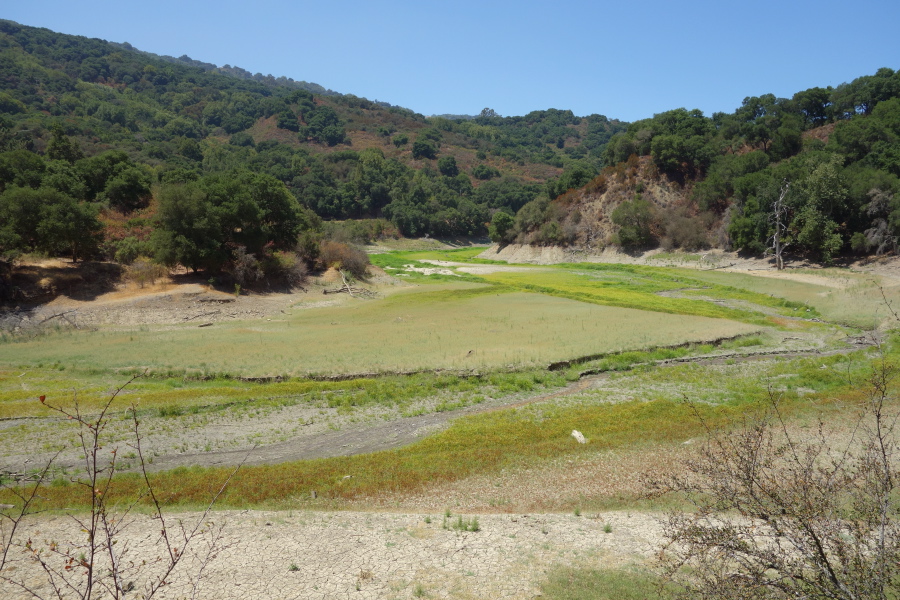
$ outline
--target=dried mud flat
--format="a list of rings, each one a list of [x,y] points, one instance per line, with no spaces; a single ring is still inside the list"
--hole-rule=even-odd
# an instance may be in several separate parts
[[[466,599],[529,599],[541,596],[540,584],[556,565],[613,568],[648,561],[657,549],[662,530],[655,515],[614,512],[579,516],[556,514],[477,514],[480,530],[464,532],[445,527],[444,514],[409,514],[366,512],[291,512],[234,511],[212,513],[208,520],[224,526],[219,555],[206,566],[193,552],[203,551],[205,539],[190,547],[189,554],[159,598],[242,599],[398,599],[420,597]],[[159,523],[140,516],[127,528],[119,543],[135,556],[155,556],[162,548],[157,545]],[[67,517],[49,517],[33,523],[26,533],[34,540],[78,539],[78,530]],[[43,574],[32,564],[22,560],[9,575],[21,576],[35,586],[43,583]],[[11,599],[32,597],[0,583],[0,597]],[[191,585],[203,565],[202,576],[196,591]],[[198,515],[174,515],[192,523]],[[138,592],[144,583],[139,577],[134,582]],[[451,526],[458,517],[454,514],[446,522]],[[44,583],[43,592],[52,592]]]

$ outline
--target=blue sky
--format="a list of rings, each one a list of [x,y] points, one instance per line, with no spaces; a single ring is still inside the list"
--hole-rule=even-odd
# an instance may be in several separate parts
[[[335,90],[405,106],[423,114],[475,114],[487,106],[506,116],[547,108],[571,109],[579,116],[596,113],[631,121],[677,107],[700,108],[706,114],[737,109],[744,97],[769,93],[784,97],[813,86],[834,86],[885,67],[900,70],[900,3],[896,0],[737,2],[729,0],[690,2],[648,0],[638,3],[565,0],[551,2],[465,0],[449,3],[400,1],[216,1],[46,0],[8,3],[0,17],[65,33],[130,43],[142,50],[243,67],[247,70],[313,82]]]

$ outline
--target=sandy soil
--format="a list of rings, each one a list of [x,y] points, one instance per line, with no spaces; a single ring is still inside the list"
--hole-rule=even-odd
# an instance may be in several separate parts
[[[540,597],[540,584],[555,565],[613,568],[650,559],[661,535],[655,515],[612,512],[577,516],[570,514],[478,514],[480,532],[463,532],[445,528],[443,512],[405,514],[366,512],[271,512],[247,511],[213,513],[208,520],[225,526],[217,558],[205,566],[196,591],[191,584],[202,571],[205,539],[189,548],[187,557],[159,598],[240,599],[393,599],[421,597],[469,599],[526,599]],[[157,544],[159,523],[139,517],[128,527],[119,544],[131,556],[156,556],[162,548]],[[35,521],[24,534],[35,540],[80,539],[78,528],[66,516]],[[34,565],[22,561],[13,573],[46,594],[51,591]],[[153,571],[153,565],[128,578],[139,592]],[[10,600],[31,597],[0,583],[0,596]],[[197,515],[180,515],[189,524]],[[451,525],[458,518],[455,512],[448,520]]]
[[[239,296],[214,289],[208,285],[179,279],[167,278],[154,284],[141,287],[133,283],[121,282],[110,291],[85,300],[73,295],[58,295],[50,301],[32,308],[18,311],[27,321],[35,323],[54,315],[64,315],[80,326],[113,325],[129,326],[195,323],[199,325],[231,320],[270,319],[294,309],[329,306],[345,302],[348,298],[343,294],[324,296],[322,290],[336,288],[340,283],[340,276],[332,269],[318,277],[312,278],[303,287],[288,291],[258,292],[243,293]],[[368,287],[392,287],[407,285],[402,281],[386,275],[380,268],[372,267]]]
[[[745,257],[738,254],[717,249],[695,252],[680,252],[668,253],[658,249],[642,252],[628,253],[615,248],[607,248],[598,253],[559,247],[540,247],[511,244],[504,247],[493,245],[480,254],[478,258],[528,264],[547,265],[569,262],[589,262],[619,264],[642,264],[654,266],[673,266],[700,269],[716,269],[746,273],[754,275],[790,279],[834,287],[840,286],[840,280],[829,276],[820,276],[796,271],[821,269],[822,265],[804,260],[787,260],[785,271],[779,272],[774,269],[774,263],[771,258]],[[900,256],[890,256],[855,260],[839,265],[857,273],[870,273],[884,277],[894,283],[900,283]]]

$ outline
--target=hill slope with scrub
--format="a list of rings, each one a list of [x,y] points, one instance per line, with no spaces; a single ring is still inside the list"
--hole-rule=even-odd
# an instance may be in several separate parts
[[[483,235],[492,212],[502,207],[513,212],[542,192],[544,183],[578,160],[598,166],[603,144],[624,125],[597,114],[582,118],[561,110],[537,111],[523,117],[501,117],[488,108],[474,119],[427,118],[410,110],[283,78],[250,74],[237,67],[212,65],[188,58],[159,57],[122,44],[62,34],[2,21],[0,27],[0,188],[4,198],[0,206],[6,220],[0,250],[67,252],[73,256],[134,254],[134,246],[167,220],[156,213],[173,187],[199,185],[213,209],[223,209],[209,186],[244,186],[250,177],[265,178],[268,190],[291,199],[291,213],[306,213],[304,230],[320,231],[318,220],[384,217],[403,235]],[[75,242],[51,221],[81,219],[84,234]],[[266,206],[236,208],[248,219],[265,219]],[[26,201],[46,206],[46,214],[22,215]],[[232,254],[223,244],[245,245],[242,240],[221,240],[214,254]],[[281,240],[260,238],[258,242],[281,244]],[[223,231],[234,225],[219,218]],[[35,230],[35,221],[49,224]],[[139,247],[140,254],[154,249]]]
[[[497,216],[491,233],[496,241],[583,246],[592,249],[614,244],[633,250],[655,247],[694,249],[715,246],[759,254],[770,248],[776,229],[783,245],[808,258],[828,263],[840,255],[896,252],[900,218],[900,74],[886,67],[835,88],[812,88],[782,99],[770,94],[746,98],[734,114],[716,113],[707,118],[698,110],[675,109],[629,124],[626,130],[613,136],[601,155],[606,166],[597,174],[572,171],[563,174],[545,196],[534,200],[515,215]]]
[[[580,118],[568,110],[551,109],[505,118],[486,107],[478,116],[425,117],[410,110],[300,82],[190,59],[155,56],[119,43],[66,35],[2,20],[0,34],[0,253],[7,257],[29,252],[130,263],[142,256],[169,267],[182,266],[216,275],[223,272],[245,287],[259,280],[297,282],[309,267],[323,266],[322,240],[365,242],[382,236],[491,236],[495,241],[600,248],[614,244],[629,249],[726,247],[757,254],[766,251],[776,227],[781,231],[783,247],[824,263],[849,253],[881,254],[895,250],[900,221],[900,75],[888,67],[835,88],[810,88],[787,99],[768,94],[747,98],[734,113],[703,114],[683,107],[628,124],[596,114]],[[773,222],[773,205],[781,199],[780,223]],[[344,226],[334,222],[367,220]]]

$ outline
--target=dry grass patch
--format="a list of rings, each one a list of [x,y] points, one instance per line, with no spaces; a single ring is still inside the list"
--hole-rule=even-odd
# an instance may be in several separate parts
[[[57,364],[79,368],[171,370],[179,368],[247,376],[302,375],[322,373],[399,372],[426,369],[491,369],[499,367],[541,365],[578,356],[735,336],[757,330],[746,324],[686,315],[676,319],[659,313],[590,304],[538,294],[508,292],[472,283],[402,290],[380,301],[360,301],[342,306],[306,309],[273,321],[220,323],[208,328],[185,326],[158,330],[71,332],[35,340],[0,345],[0,364],[17,364],[26,368],[40,364]]]

